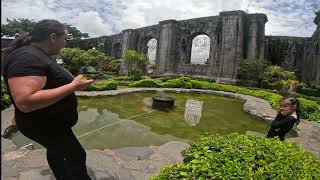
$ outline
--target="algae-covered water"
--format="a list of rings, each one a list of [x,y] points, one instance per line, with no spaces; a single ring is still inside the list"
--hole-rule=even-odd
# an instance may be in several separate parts
[[[206,133],[221,134],[227,134],[235,132],[244,133],[247,131],[254,131],[266,134],[270,126],[264,121],[251,116],[243,110],[243,103],[238,100],[224,97],[205,94],[185,93],[166,93],[165,96],[170,96],[175,98],[175,108],[168,111],[159,111],[152,108],[152,96],[163,95],[163,93],[146,92],[142,93],[134,93],[122,95],[101,97],[84,97],[78,98],[79,104],[78,108],[79,114],[79,121],[73,128],[74,132],[83,146],[87,149],[103,149],[107,148],[111,149],[125,147],[147,146],[152,145],[160,145],[167,142],[175,140],[188,142],[197,138],[202,134]],[[19,147],[31,141],[22,136],[20,133],[16,133],[12,139]]]

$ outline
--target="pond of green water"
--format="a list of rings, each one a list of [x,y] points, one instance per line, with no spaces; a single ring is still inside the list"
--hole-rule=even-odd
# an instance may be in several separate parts
[[[79,104],[78,108],[79,114],[79,121],[73,128],[74,132],[83,146],[87,149],[103,149],[107,148],[111,149],[125,147],[147,146],[152,145],[160,145],[173,140],[189,142],[187,141],[197,139],[201,134],[207,133],[220,134],[227,134],[235,132],[244,133],[247,131],[254,131],[266,134],[269,129],[270,125],[263,121],[250,115],[243,110],[243,103],[238,100],[224,97],[205,94],[185,93],[166,93],[165,96],[170,96],[175,98],[175,108],[169,111],[159,111],[152,108],[152,96],[162,95],[164,93],[147,92],[143,93],[134,93],[122,95],[102,97],[84,97],[78,98]],[[17,132],[11,140],[19,146],[32,142]]]

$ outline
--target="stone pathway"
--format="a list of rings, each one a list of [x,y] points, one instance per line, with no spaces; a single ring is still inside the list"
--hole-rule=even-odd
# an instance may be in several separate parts
[[[106,149],[102,151],[97,149],[87,150],[87,166],[88,172],[92,180],[145,180],[159,172],[160,168],[168,164],[172,164],[178,162],[182,162],[182,158],[180,154],[181,151],[188,147],[188,144],[181,142],[173,141],[160,146],[140,147],[136,147],[124,148],[112,150]],[[47,163],[45,149],[28,150],[24,149],[20,149],[18,150],[2,154],[2,163],[1,167],[2,171],[1,180],[53,180],[55,179]]]
[[[88,171],[93,180],[144,180],[158,173],[160,168],[168,164],[172,164],[176,162],[182,162],[181,151],[190,145],[182,142],[173,141],[160,146],[140,147],[131,147],[111,150],[107,149],[102,151],[94,149],[87,151],[87,159]],[[2,162],[1,166],[2,170],[1,176],[1,180],[54,180],[52,173],[48,166],[46,159],[46,154],[44,149],[31,150],[23,149],[19,149],[8,139],[1,138],[1,152]],[[175,89],[162,88],[163,92],[171,92],[175,91],[184,92],[203,93],[240,99],[245,102],[243,109],[249,113],[265,120],[270,123],[276,115],[276,111],[272,109],[268,102],[262,99],[250,96],[226,92],[205,90]],[[305,149],[314,154],[320,159],[320,123],[303,120],[295,130],[300,137],[287,139],[286,141],[299,141]],[[124,93],[130,93],[146,91],[158,91],[158,88],[125,88],[117,90],[98,92],[76,92],[77,96],[95,96],[116,95]],[[4,130],[9,124],[13,115],[13,106],[1,111],[1,133],[3,134]],[[247,132],[247,134],[252,134],[259,135],[259,133],[253,132]]]

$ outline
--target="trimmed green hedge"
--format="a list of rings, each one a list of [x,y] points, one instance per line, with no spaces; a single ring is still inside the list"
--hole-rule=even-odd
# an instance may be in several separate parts
[[[204,89],[230,92],[242,94],[249,95],[261,98],[267,100],[274,109],[279,109],[279,101],[282,97],[281,95],[263,90],[254,90],[242,87],[235,86],[222,84],[212,83],[205,81],[192,80],[187,77],[181,77],[181,78],[169,80],[165,82],[160,83],[151,79],[146,79],[142,80],[129,84],[130,87],[160,87],[171,88]],[[297,98],[301,101],[301,106],[302,118],[307,119],[318,122],[320,122],[320,105],[313,101],[302,98]]]
[[[166,166],[160,170],[160,174],[150,179],[153,180],[165,180],[180,179],[191,180],[195,179],[199,180],[214,179],[320,179],[320,161],[303,149],[299,148],[298,144],[292,143],[282,142],[275,138],[271,139],[264,138],[252,135],[242,135],[235,133],[228,135],[205,135],[201,137],[199,142],[192,143],[191,147],[182,152],[184,158],[184,162]]]
[[[118,81],[127,81],[131,79],[127,76],[115,76],[117,77],[112,77],[113,80]]]
[[[318,122],[320,122],[320,105],[313,101],[308,100],[303,98],[298,98],[300,102],[301,106],[301,117],[306,118],[304,119],[309,119]]]
[[[100,91],[109,90],[113,90],[117,89],[117,83],[113,81],[105,81],[101,84],[102,85],[92,84],[86,89],[84,90],[87,91]]]
[[[297,87],[297,92],[301,94],[309,96],[320,97],[320,87],[314,89],[312,88],[300,88],[298,89]]]
[[[160,86],[157,81],[156,81],[152,79],[142,79],[144,80],[137,81],[129,84],[130,87],[160,87]]]
[[[303,98],[309,100],[314,101],[318,103],[320,106],[320,97],[309,96],[298,93],[294,93],[295,96],[301,98]]]
[[[119,85],[117,86],[127,86],[131,83],[133,82],[131,81],[117,81],[115,82]]]
[[[1,110],[2,110],[9,106],[11,103],[9,95],[7,91],[3,77],[2,75],[1,78]]]

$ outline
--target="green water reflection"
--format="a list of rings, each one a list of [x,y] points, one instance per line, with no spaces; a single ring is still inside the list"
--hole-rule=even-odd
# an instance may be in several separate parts
[[[82,145],[87,149],[98,149],[140,146],[159,145],[173,140],[184,141],[192,140],[207,132],[210,133],[227,134],[235,132],[244,133],[247,131],[254,131],[266,134],[270,126],[262,120],[256,118],[243,111],[243,103],[237,100],[219,96],[215,96],[203,94],[179,93],[165,93],[167,95],[175,98],[175,109],[168,111],[155,111],[152,107],[152,97],[158,95],[163,95],[160,93],[149,93],[137,93],[114,96],[78,98],[79,104],[78,108],[79,114],[79,120],[76,126],[73,127],[76,136],[81,136],[79,139]],[[21,134],[17,133],[12,140],[19,146],[28,142]]]

